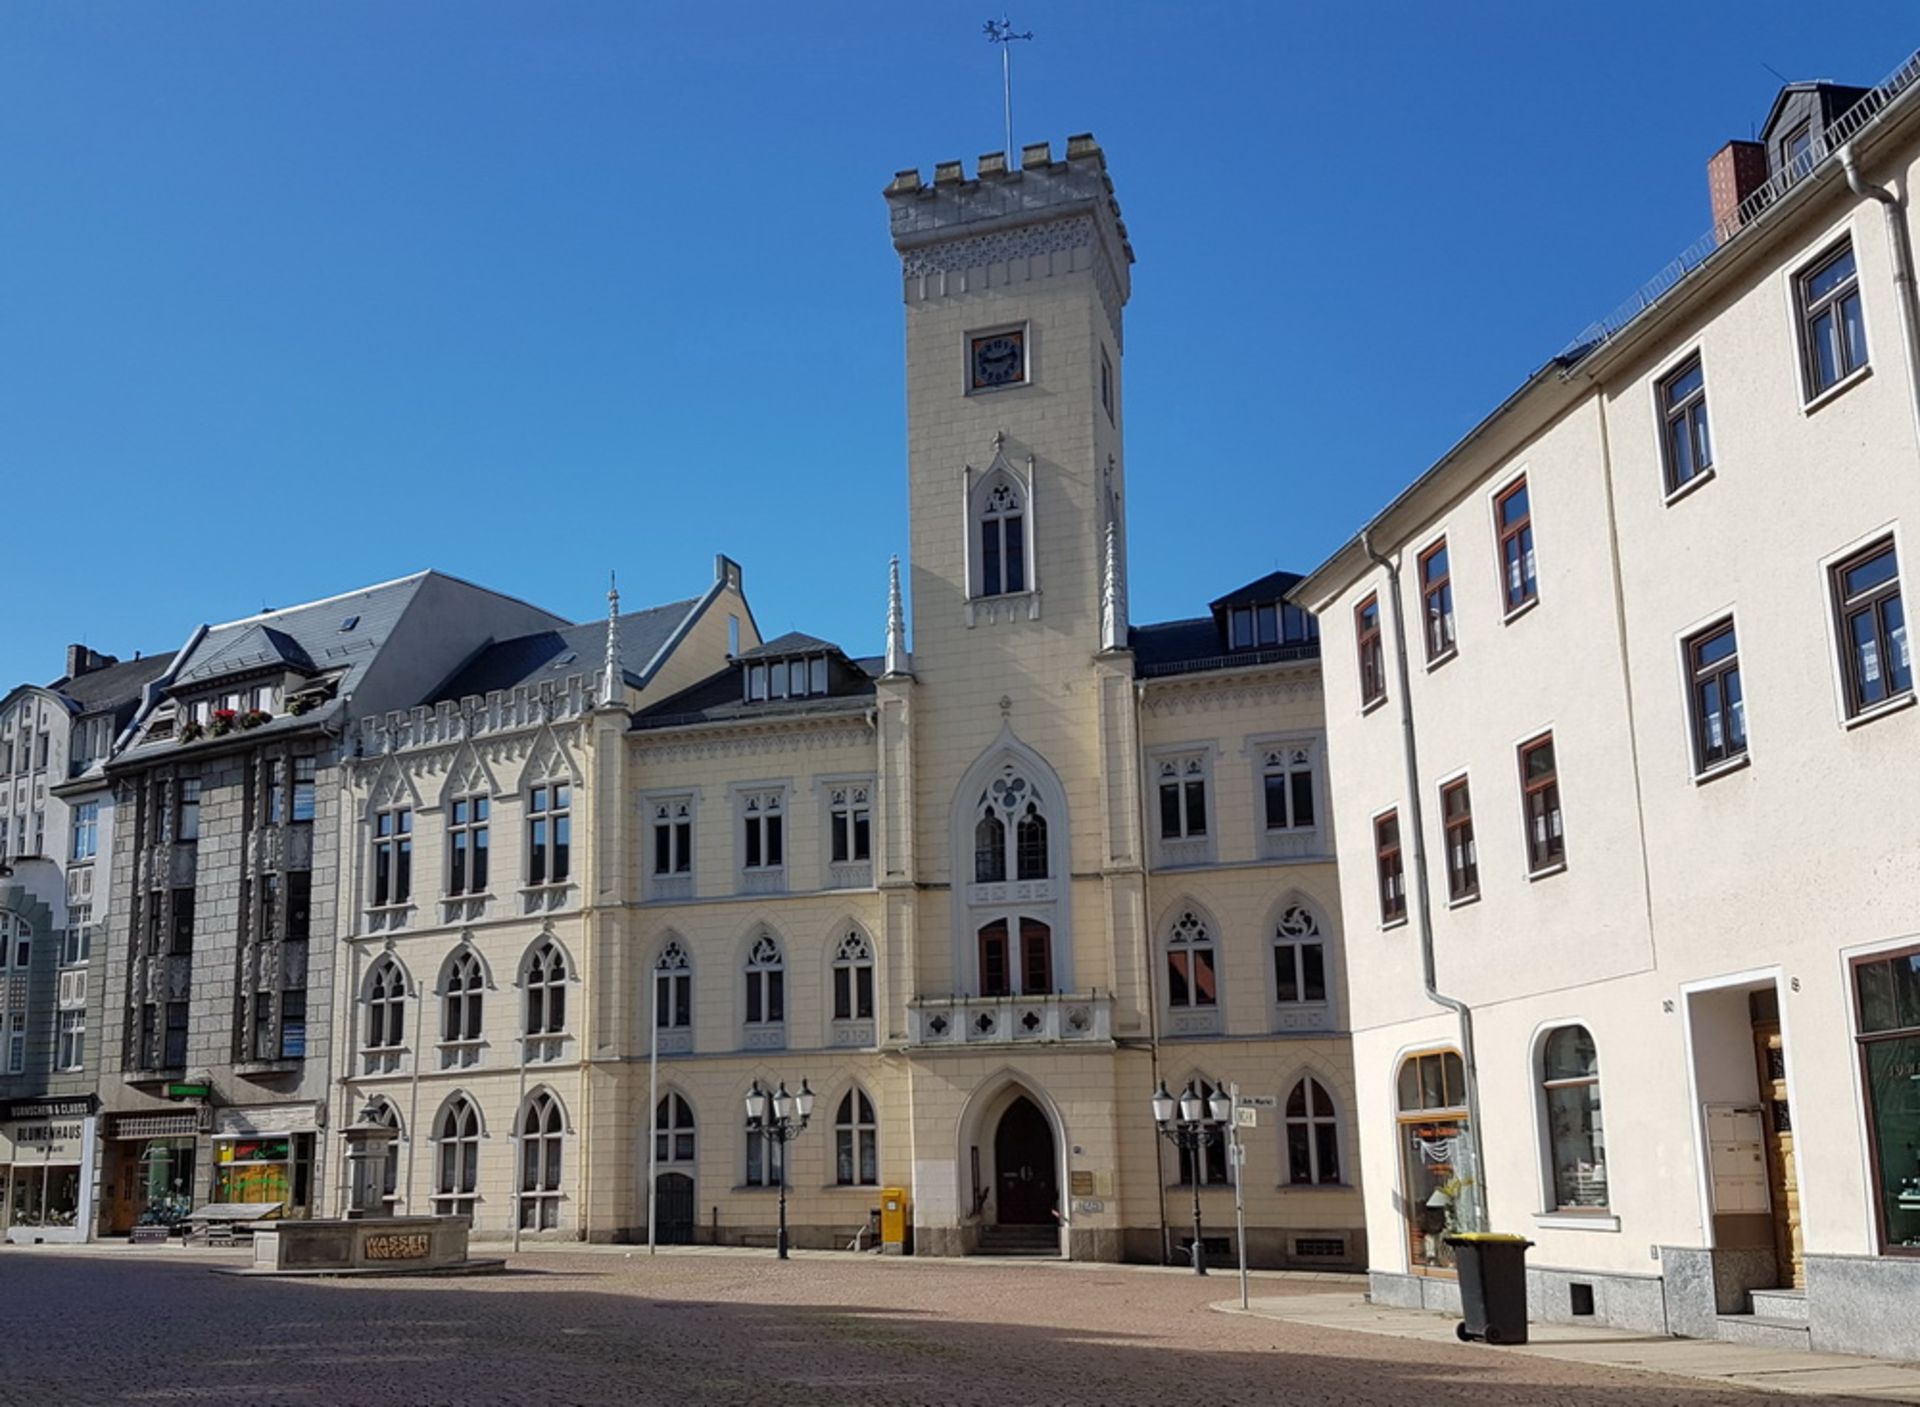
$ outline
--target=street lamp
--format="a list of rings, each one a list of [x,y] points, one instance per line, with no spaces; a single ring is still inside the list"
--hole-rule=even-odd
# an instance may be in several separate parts
[[[1204,1175],[1204,1151],[1216,1139],[1225,1140],[1233,1115],[1232,1097],[1222,1088],[1206,1098],[1192,1082],[1177,1099],[1162,1084],[1150,1098],[1153,1115],[1159,1133],[1189,1155],[1193,1189],[1193,1231],[1191,1255],[1194,1274],[1207,1275],[1202,1226],[1200,1191]]]
[[[779,1174],[779,1219],[776,1256],[784,1261],[790,1257],[787,1223],[787,1160],[785,1146],[809,1125],[815,1096],[804,1078],[798,1094],[790,1094],[783,1081],[771,1094],[756,1079],[746,1097],[746,1127],[750,1138],[757,1134],[767,1140],[769,1158],[778,1148]]]

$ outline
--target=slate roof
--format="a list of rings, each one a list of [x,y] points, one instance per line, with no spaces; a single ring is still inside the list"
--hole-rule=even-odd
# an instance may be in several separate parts
[[[827,652],[843,654],[837,644],[794,630],[741,653],[737,658],[743,660],[781,656]]]
[[[606,622],[602,620],[498,641],[480,650],[432,693],[429,704],[475,696],[575,674],[595,674],[605,666]],[[704,598],[696,597],[619,616],[619,654],[629,683],[639,686],[645,683],[646,668]]]
[[[77,713],[90,713],[119,708],[138,701],[147,685],[164,674],[176,656],[172,651],[146,656],[97,669],[74,678],[64,678],[46,686],[71,702]]]
[[[320,672],[306,649],[287,632],[264,623],[257,623],[245,629],[231,633],[214,649],[196,651],[192,664],[176,676],[174,687],[201,685],[222,677],[263,669],[290,669],[309,674]]]
[[[1210,616],[1131,627],[1128,641],[1134,653],[1136,666],[1142,672],[1161,666],[1192,661],[1223,654],[1223,646],[1216,622]]]
[[[876,693],[873,680],[884,668],[884,656],[851,661],[858,677],[843,675],[840,693],[796,699],[761,700],[749,703],[742,700],[741,671],[733,664],[634,716],[633,727],[638,730],[727,721],[766,720],[862,712],[871,706]]]
[[[1234,606],[1259,602],[1272,602],[1281,600],[1292,587],[1304,579],[1300,574],[1286,571],[1275,571],[1245,585],[1210,603],[1210,609],[1217,611]]]

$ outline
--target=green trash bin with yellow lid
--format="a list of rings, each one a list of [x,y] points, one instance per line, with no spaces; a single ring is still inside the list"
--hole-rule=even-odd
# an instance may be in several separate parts
[[[1525,1254],[1534,1243],[1518,1234],[1487,1232],[1464,1232],[1445,1235],[1444,1242],[1453,1250],[1464,1317],[1456,1329],[1459,1339],[1498,1345],[1518,1345],[1528,1342]]]

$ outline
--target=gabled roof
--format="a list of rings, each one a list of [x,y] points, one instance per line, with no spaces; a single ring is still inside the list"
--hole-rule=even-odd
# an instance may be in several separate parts
[[[174,659],[172,651],[102,667],[73,678],[62,678],[47,687],[68,700],[77,713],[90,713],[113,709],[138,701],[147,685],[164,674]]]
[[[213,649],[198,651],[190,666],[176,676],[171,686],[174,690],[195,688],[225,676],[263,670],[291,670],[309,674],[319,671],[306,649],[290,633],[260,621],[231,633]]]
[[[836,644],[801,632],[789,632],[742,653],[736,657],[741,660],[828,652],[836,654],[845,654]]]
[[[1280,601],[1302,578],[1300,574],[1284,571],[1275,571],[1244,585],[1210,603],[1210,609],[1216,611],[1239,605]]]
[[[433,692],[428,704],[474,696],[574,674],[592,675],[604,667],[607,624],[604,620],[501,640],[482,649]],[[647,668],[705,597],[696,597],[618,616],[620,661],[628,682],[638,687],[645,684]]]

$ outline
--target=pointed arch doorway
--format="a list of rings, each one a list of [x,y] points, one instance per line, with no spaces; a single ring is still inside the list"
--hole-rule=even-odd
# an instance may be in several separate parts
[[[994,1134],[994,1148],[996,1223],[1005,1226],[1054,1226],[1059,1204],[1059,1189],[1055,1135],[1047,1116],[1031,1098],[1023,1094],[1014,1100],[1001,1115]]]

